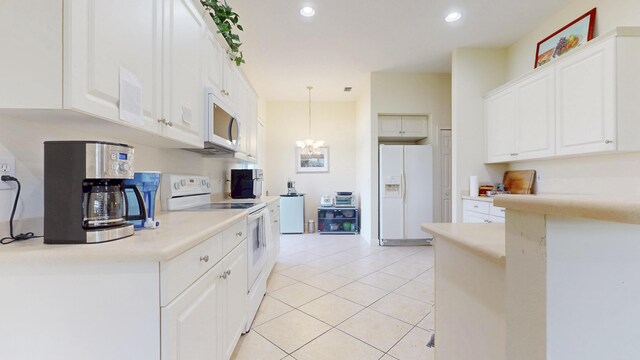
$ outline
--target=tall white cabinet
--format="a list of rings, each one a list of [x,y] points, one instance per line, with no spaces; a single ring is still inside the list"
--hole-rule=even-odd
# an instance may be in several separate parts
[[[164,119],[170,122],[164,130],[170,137],[178,139],[188,143],[192,138],[195,145],[202,146],[203,120],[203,94],[201,54],[203,48],[205,23],[191,0],[164,0],[165,5],[163,22],[164,26],[163,101],[163,111]]]

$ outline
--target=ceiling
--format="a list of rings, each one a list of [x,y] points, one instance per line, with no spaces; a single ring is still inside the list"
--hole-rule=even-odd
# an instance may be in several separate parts
[[[246,64],[242,65],[244,71],[261,97],[269,101],[305,101],[308,96],[307,86],[314,86],[312,101],[355,101],[370,72],[418,72],[449,73],[451,68],[451,52],[456,47],[506,47],[531,30],[571,0],[353,0],[226,0],[238,14],[244,30],[240,35]],[[443,18],[453,10],[463,12],[463,18],[455,23],[446,23]],[[317,15],[310,18],[302,17],[298,11],[304,6],[314,6]],[[353,91],[349,93],[342,91],[345,86],[353,86]]]

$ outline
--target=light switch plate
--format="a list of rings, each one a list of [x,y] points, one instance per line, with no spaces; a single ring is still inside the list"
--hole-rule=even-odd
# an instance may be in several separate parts
[[[0,156],[0,175],[7,175],[15,177],[16,174],[15,169],[15,158],[12,157]],[[0,181],[0,190],[6,190],[15,188],[14,182],[6,182]]]

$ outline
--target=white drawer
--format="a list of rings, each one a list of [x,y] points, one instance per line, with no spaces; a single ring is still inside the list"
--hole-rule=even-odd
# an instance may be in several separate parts
[[[161,306],[165,306],[181,293],[223,258],[224,255],[223,250],[222,234],[218,234],[168,261],[160,263],[160,278]]]
[[[493,204],[490,204],[489,214],[492,216],[505,218],[505,208],[501,207],[494,206]]]
[[[467,211],[479,212],[480,213],[489,214],[489,208],[491,204],[488,202],[473,200],[464,200],[464,210]]]
[[[222,243],[222,250],[224,255],[228,254],[232,250],[246,238],[247,238],[247,221],[245,217],[244,219],[232,225],[228,228],[223,231],[222,236],[223,236]]]
[[[466,223],[485,223],[489,222],[489,215],[487,214],[479,213],[471,211],[464,211],[463,214],[463,222]]]
[[[496,216],[490,215],[489,217],[489,221],[492,223],[505,223],[505,218],[503,217]]]

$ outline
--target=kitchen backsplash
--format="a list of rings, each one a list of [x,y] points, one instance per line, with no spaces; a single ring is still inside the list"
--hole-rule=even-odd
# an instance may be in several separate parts
[[[118,141],[118,139],[111,139],[91,133],[83,133],[71,128],[60,128],[60,126],[36,124],[29,121],[20,121],[0,117],[0,156],[13,156],[16,160],[16,176],[23,185],[17,210],[14,233],[29,231],[41,234],[42,230],[44,174],[44,154],[43,141],[48,140],[93,140]],[[135,170],[140,171],[155,171],[205,175],[211,178],[215,197],[222,198],[225,186],[225,176],[230,168],[242,168],[243,164],[233,159],[207,158],[187,150],[158,148],[128,142],[135,147]],[[9,232],[8,223],[16,190],[0,190],[0,236],[6,236]]]

